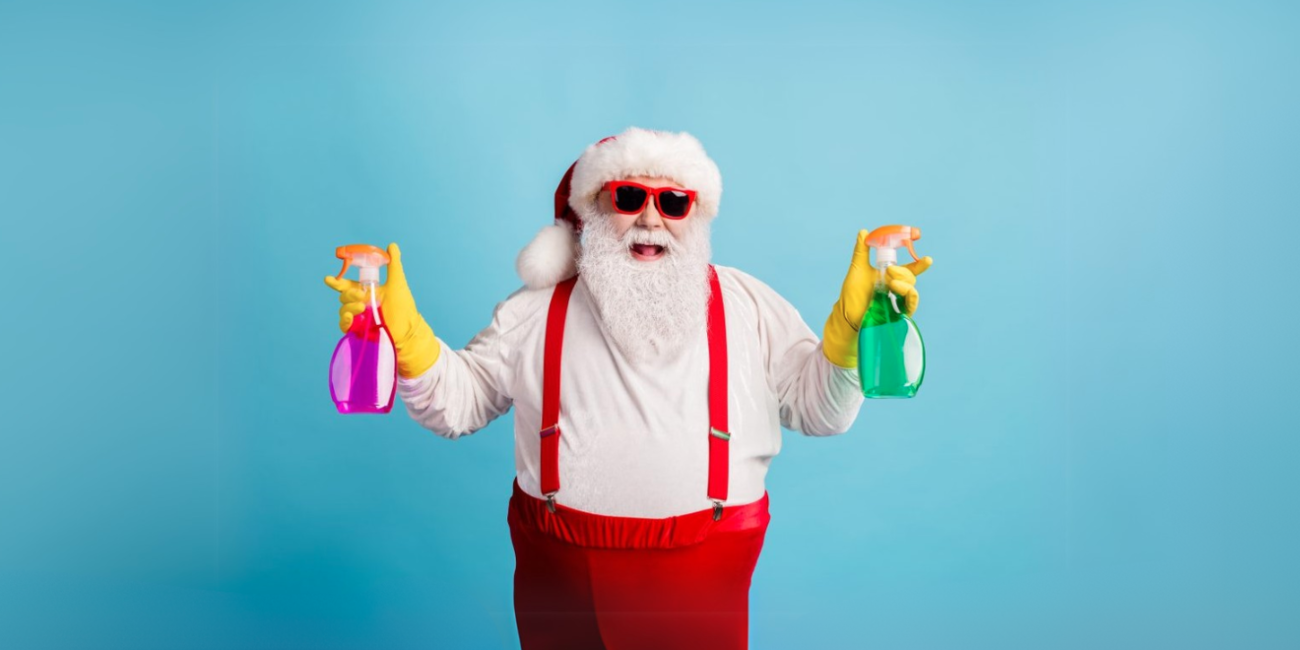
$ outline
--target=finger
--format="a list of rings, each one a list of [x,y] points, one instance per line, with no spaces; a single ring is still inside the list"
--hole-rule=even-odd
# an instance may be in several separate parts
[[[870,271],[871,267],[869,260],[869,247],[866,241],[869,235],[869,231],[864,229],[858,232],[851,264],[851,269],[859,269],[865,271]]]
[[[900,297],[905,298],[916,291],[915,287],[911,284],[900,280],[893,280],[888,283],[889,290]]]
[[[324,281],[326,285],[335,290],[341,292],[347,291],[349,289],[359,286],[357,283],[351,280],[334,276],[325,276]]]
[[[926,256],[921,259],[901,266],[910,270],[913,274],[918,276],[926,271],[931,266],[933,261],[930,256]]]
[[[361,302],[354,302],[342,305],[340,312],[341,315],[346,314],[353,316],[360,314],[366,311],[367,305]]]
[[[916,283],[916,277],[911,270],[903,266],[896,265],[888,267],[886,273],[888,281],[900,281],[905,282],[910,285]]]
[[[351,288],[340,293],[339,298],[341,303],[356,303],[365,302],[368,298],[365,290],[358,287],[356,288]]]
[[[874,281],[874,272],[869,263],[869,247],[865,244],[869,231],[861,229],[858,233],[851,263],[841,289],[841,307],[845,318],[852,324],[856,326],[867,308],[870,297],[870,289]]]
[[[901,301],[903,310],[905,314],[910,315],[914,312],[919,304],[919,294],[914,286],[900,281],[893,281],[889,283],[889,288],[891,292],[898,296]]]
[[[393,284],[402,285],[406,283],[403,265],[401,259],[401,251],[397,244],[394,242],[389,244],[387,249],[390,259],[386,284]]]
[[[345,333],[347,333],[351,326],[353,321],[353,315],[349,313],[340,314],[339,327]]]

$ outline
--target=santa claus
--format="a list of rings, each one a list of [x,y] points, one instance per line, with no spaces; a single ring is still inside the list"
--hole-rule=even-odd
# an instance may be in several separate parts
[[[781,446],[781,427],[817,437],[848,431],[863,400],[856,371],[857,331],[879,273],[868,264],[867,231],[859,232],[849,271],[819,339],[790,304],[765,284],[739,270],[710,263],[710,225],[719,208],[722,185],[719,169],[692,135],[633,128],[589,146],[563,177],[555,196],[555,224],[544,228],[519,256],[517,268],[526,285],[497,306],[491,323],[459,351],[437,338],[416,308],[396,245],[390,245],[391,269],[380,294],[381,312],[396,345],[400,396],[415,421],[450,439],[475,432],[514,407],[517,476],[507,516],[516,557],[514,602],[522,649],[743,648],[747,645],[749,587],[769,519],[764,475]],[[929,257],[887,271],[890,299],[911,314],[919,301],[914,279],[932,263]],[[325,282],[340,292],[342,330],[366,307],[360,286],[331,276]]]

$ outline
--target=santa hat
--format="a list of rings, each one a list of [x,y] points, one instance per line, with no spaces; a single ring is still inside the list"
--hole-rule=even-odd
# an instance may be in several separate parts
[[[555,223],[544,227],[520,253],[517,259],[517,272],[529,288],[542,288],[552,286],[576,274],[579,239],[584,221],[602,217],[595,200],[606,182],[635,176],[664,177],[697,192],[695,211],[691,218],[710,219],[716,215],[722,190],[720,172],[697,139],[685,132],[677,133],[649,130],[633,127],[618,135],[605,138],[588,147],[564,175],[555,193]]]

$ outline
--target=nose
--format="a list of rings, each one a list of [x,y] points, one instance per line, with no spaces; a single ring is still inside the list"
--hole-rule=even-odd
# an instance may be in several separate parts
[[[652,196],[646,203],[645,207],[636,220],[635,224],[640,227],[651,230],[661,229],[665,227],[663,220],[657,209],[655,202]]]

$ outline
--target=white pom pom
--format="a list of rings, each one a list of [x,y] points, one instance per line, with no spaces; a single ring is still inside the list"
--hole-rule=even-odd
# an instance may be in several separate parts
[[[576,263],[579,250],[579,244],[572,227],[564,221],[542,228],[538,233],[520,253],[517,259],[516,268],[520,277],[529,288],[535,289],[553,286],[577,273]]]

